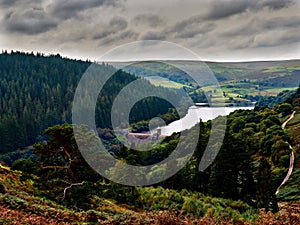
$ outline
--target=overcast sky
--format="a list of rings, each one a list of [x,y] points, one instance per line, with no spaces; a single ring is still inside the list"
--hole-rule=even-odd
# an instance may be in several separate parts
[[[73,58],[90,59],[97,59],[107,51],[123,44],[141,40],[159,40],[173,42],[191,50],[199,55],[202,60],[223,61],[266,60],[300,58],[300,0],[150,0],[17,0],[0,0],[0,49],[29,51],[59,54]]]

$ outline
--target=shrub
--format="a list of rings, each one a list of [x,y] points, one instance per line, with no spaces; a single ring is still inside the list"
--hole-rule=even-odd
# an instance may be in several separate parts
[[[4,184],[0,182],[0,192],[1,194],[5,194],[6,192],[6,188]]]

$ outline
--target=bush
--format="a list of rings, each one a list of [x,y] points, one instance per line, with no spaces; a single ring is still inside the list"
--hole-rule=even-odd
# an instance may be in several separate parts
[[[0,182],[0,192],[1,194],[5,194],[6,192],[6,188],[4,184]]]

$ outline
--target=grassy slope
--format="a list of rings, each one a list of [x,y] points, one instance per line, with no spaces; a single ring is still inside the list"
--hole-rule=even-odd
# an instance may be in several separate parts
[[[177,82],[176,82],[168,80],[168,79],[157,76],[149,76],[151,77],[146,77],[146,79],[150,81],[150,83],[156,86],[160,86],[168,88],[175,88],[179,89],[185,86],[188,86]]]
[[[291,144],[293,148],[295,155],[294,169],[292,174],[290,178],[279,193],[278,197],[282,199],[289,200],[295,200],[300,201],[300,182],[299,184],[300,176],[300,112],[297,112],[292,120],[288,123],[286,127],[286,131],[289,136],[291,139]]]

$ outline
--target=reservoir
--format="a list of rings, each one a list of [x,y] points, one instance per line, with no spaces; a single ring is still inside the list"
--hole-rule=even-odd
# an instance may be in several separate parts
[[[254,109],[254,106],[240,107],[201,107],[193,106],[188,109],[188,113],[184,117],[165,126],[159,128],[161,133],[161,135],[170,136],[172,133],[176,132],[180,132],[184,130],[189,129],[196,125],[200,120],[200,119],[204,122],[214,119],[219,116],[226,116],[230,114],[230,113],[240,109],[245,110],[250,110]]]

